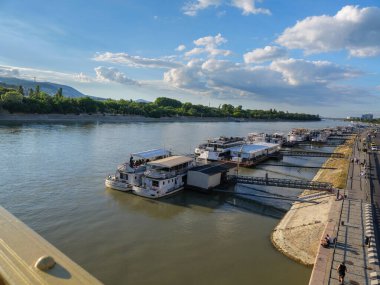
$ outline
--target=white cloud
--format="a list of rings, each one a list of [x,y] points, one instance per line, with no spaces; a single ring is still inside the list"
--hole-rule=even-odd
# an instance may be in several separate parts
[[[127,77],[126,75],[115,68],[109,68],[101,66],[99,66],[94,69],[96,73],[96,77],[98,81],[105,82],[115,82],[127,85],[139,85],[139,83],[138,82]]]
[[[188,15],[189,16],[196,16],[199,10],[202,10],[207,8],[211,6],[218,6],[221,4],[222,0],[197,0],[194,2],[187,2],[183,8],[184,14]]]
[[[26,67],[6,66],[0,66],[0,76],[16,77],[28,80],[47,81],[60,83],[61,82],[91,82],[94,80],[90,77],[89,77],[82,72],[78,74],[79,73],[66,73],[49,70],[38,69]]]
[[[178,88],[188,89],[193,90],[193,89],[198,90],[205,90],[205,82],[203,82],[202,77],[201,66],[202,62],[196,59],[189,61],[185,66],[178,68],[171,69],[164,73],[164,81]]]
[[[280,72],[285,80],[291,85],[321,84],[327,84],[334,81],[346,79],[355,77],[361,74],[360,72],[347,68],[336,65],[330,62],[324,61],[309,61],[301,59],[290,59],[273,61],[270,67],[272,70]]]
[[[182,44],[180,45],[174,50],[179,51],[184,51],[186,48],[186,46]]]
[[[19,77],[20,75],[19,69],[11,67],[6,67],[0,66],[0,76],[9,77]]]
[[[89,83],[93,81],[93,79],[86,75],[82,72],[81,72],[77,74],[74,74],[74,78],[77,79],[75,80],[83,83]]]
[[[164,81],[170,85],[190,91],[202,92],[225,98],[237,98],[241,96],[247,96],[260,100],[270,102],[298,104],[297,105],[337,103],[337,98],[347,98],[347,100],[354,100],[358,97],[348,97],[353,94],[347,95],[347,89],[338,84],[339,81],[359,75],[360,73],[345,67],[340,67],[329,62],[313,61],[309,61],[297,59],[291,59],[274,61],[270,66],[251,66],[243,64],[239,64],[226,60],[220,60],[213,58],[206,60],[192,60],[187,65],[167,71],[164,75]]]
[[[167,58],[163,59],[155,58],[146,58],[138,56],[132,56],[126,53],[116,53],[106,52],[104,53],[97,53],[93,58],[94,61],[113,63],[121,64],[133,67],[157,68],[171,68],[180,66],[180,64]]]
[[[265,14],[269,15],[271,14],[269,10],[268,9],[260,8],[256,8],[255,1],[256,0],[232,0],[232,5],[243,10],[243,15],[256,14]]]
[[[260,8],[256,8],[255,0],[228,0],[230,1],[224,0],[197,0],[195,1],[187,2],[183,8],[184,14],[191,16],[196,16],[199,10],[203,10],[210,7],[217,7],[224,4],[232,6],[242,10],[244,15],[255,14],[265,14],[269,15],[270,13],[269,9]]]
[[[215,48],[220,45],[227,42],[227,40],[221,36],[221,34],[220,33],[215,36],[208,36],[200,38],[194,41],[194,44],[197,46],[203,46],[206,48],[211,49]]]
[[[285,57],[288,55],[287,54],[286,50],[280,47],[272,46],[265,46],[267,47],[255,49],[243,55],[245,64],[246,63],[259,63],[267,61],[272,61],[276,59]]]
[[[209,56],[211,57],[220,56],[228,56],[232,54],[232,52],[228,50],[218,49],[217,47],[227,42],[227,41],[220,33],[215,36],[208,36],[200,38],[192,42],[198,47],[196,47],[185,53],[185,56],[188,57],[198,55],[205,53]]]
[[[358,6],[345,6],[334,16],[327,16],[327,15],[308,17],[301,21],[292,27],[286,29],[278,38],[276,42],[290,49],[301,49],[308,53],[317,53],[347,49],[351,56],[363,57],[380,55],[380,8],[376,7],[368,7],[360,9]]]

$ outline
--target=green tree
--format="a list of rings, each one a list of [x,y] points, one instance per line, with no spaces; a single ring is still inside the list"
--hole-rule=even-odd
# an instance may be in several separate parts
[[[40,96],[40,87],[38,84],[35,89],[35,96],[38,97]]]
[[[28,92],[28,96],[31,98],[34,97],[35,94],[33,89],[31,87]]]
[[[15,90],[12,90],[7,92],[1,96],[1,99],[4,104],[10,103],[13,104],[17,103],[21,103],[23,99],[23,95],[19,92]]]
[[[159,106],[167,107],[180,108],[182,105],[183,104],[179,101],[174,99],[163,97],[158,97],[155,101],[154,103]]]
[[[22,96],[26,95],[24,94],[24,90],[22,85],[21,84],[18,88],[18,91],[21,95],[22,93]]]
[[[62,98],[63,97],[63,93],[62,88],[59,88],[56,93],[55,96],[57,98]]]

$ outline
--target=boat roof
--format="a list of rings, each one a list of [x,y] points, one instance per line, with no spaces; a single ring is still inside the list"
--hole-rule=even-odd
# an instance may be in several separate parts
[[[279,146],[279,144],[272,143],[260,142],[261,143],[250,144],[246,144],[242,146],[238,146],[230,148],[229,150],[234,152],[251,153],[258,151],[267,149],[273,147]]]
[[[213,175],[219,173],[227,172],[229,169],[237,167],[235,166],[237,165],[230,163],[224,163],[222,164],[208,164],[195,167],[190,170],[191,171],[200,172],[209,175]]]
[[[154,166],[161,167],[171,168],[175,166],[189,162],[193,160],[193,158],[185,156],[171,156],[169,157],[157,160],[150,162],[148,162],[148,165]]]
[[[136,157],[146,159],[150,159],[161,156],[166,156],[170,155],[170,151],[163,149],[153,149],[151,150],[140,152],[130,154],[134,157]]]
[[[228,143],[244,141],[244,138],[242,137],[227,137],[221,136],[221,137],[210,139],[209,138],[208,143],[213,144],[228,144]]]

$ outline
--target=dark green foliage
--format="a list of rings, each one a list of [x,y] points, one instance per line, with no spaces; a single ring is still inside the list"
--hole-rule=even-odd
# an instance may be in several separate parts
[[[64,97],[63,96],[63,93],[62,88],[59,88],[56,94],[55,93],[55,97],[60,98]]]
[[[179,101],[174,99],[163,97],[158,97],[155,101],[154,103],[159,106],[166,107],[180,108],[182,105],[183,104]]]
[[[22,93],[22,96],[26,95],[24,94],[24,90],[22,86],[21,85],[18,87],[18,91],[21,95]]]
[[[277,120],[320,120],[319,115],[315,115],[283,112],[275,109],[266,110],[244,110],[241,105],[235,107],[230,104],[223,104],[217,108],[200,105],[194,105],[188,102],[184,103],[177,100],[163,97],[159,97],[152,103],[141,103],[130,100],[117,100],[109,99],[101,101],[93,99],[89,97],[73,98],[64,97],[60,88],[54,96],[50,96],[46,93],[39,90],[37,85],[36,90],[30,89],[28,92],[29,96],[22,97],[21,93],[11,88],[0,86],[0,97],[9,92],[15,92],[21,96],[9,96],[19,98],[12,103],[5,104],[4,100],[1,101],[4,108],[11,112],[34,113],[80,114],[81,113],[94,114],[98,113],[120,115],[137,115],[156,118],[163,117],[189,116],[200,117],[226,117],[244,119]]]
[[[350,121],[363,122],[367,123],[380,124],[380,118],[367,119],[355,118],[351,118],[349,119],[345,119],[345,121]]]

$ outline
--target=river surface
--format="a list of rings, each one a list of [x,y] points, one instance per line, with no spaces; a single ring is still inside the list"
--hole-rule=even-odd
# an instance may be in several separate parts
[[[0,125],[0,204],[7,209],[105,284],[307,284],[311,270],[288,259],[271,246],[270,233],[279,221],[279,216],[270,207],[229,198],[222,194],[208,195],[190,191],[185,191],[174,196],[160,200],[151,200],[104,188],[104,177],[115,170],[117,165],[128,160],[129,153],[161,147],[169,148],[178,154],[191,153],[195,146],[209,138],[222,135],[231,136],[245,136],[250,132],[287,132],[293,127],[319,128],[345,124],[338,121],[322,121],[318,122],[180,123],[78,124],[22,123]],[[242,170],[241,174],[258,175],[269,172],[269,176],[312,178],[316,170],[265,166],[261,169],[251,170]],[[319,165],[324,161],[296,158],[289,162]],[[263,203],[272,204],[268,199]]]

